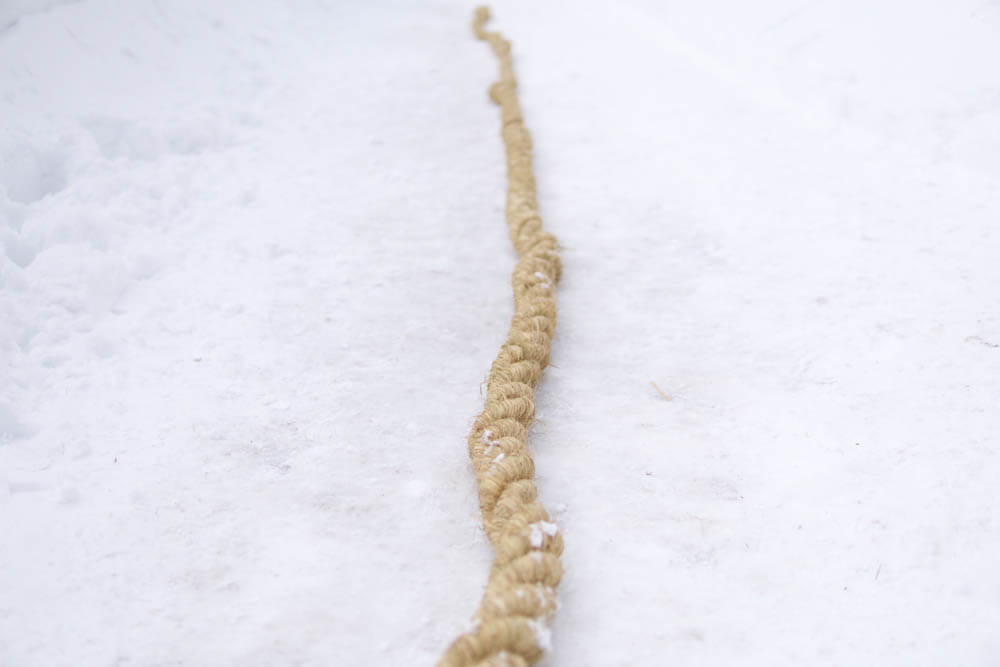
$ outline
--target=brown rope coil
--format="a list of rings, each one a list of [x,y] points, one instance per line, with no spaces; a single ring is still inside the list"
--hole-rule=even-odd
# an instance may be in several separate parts
[[[500,78],[490,88],[491,99],[500,106],[507,163],[508,190],[505,214],[511,238],[520,257],[512,276],[515,310],[506,340],[490,370],[484,409],[474,424],[468,440],[469,452],[477,477],[484,528],[495,549],[496,556],[487,587],[470,630],[458,637],[444,654],[437,667],[519,667],[535,663],[549,646],[548,624],[556,608],[556,587],[561,579],[563,538],[536,496],[534,464],[525,447],[529,428],[534,416],[534,390],[548,361],[557,316],[553,291],[561,270],[556,238],[543,230],[538,210],[532,162],[531,138],[523,123],[510,54],[510,44],[499,33],[484,30],[490,11],[484,7],[477,8],[473,27],[477,37],[488,42],[499,60]]]

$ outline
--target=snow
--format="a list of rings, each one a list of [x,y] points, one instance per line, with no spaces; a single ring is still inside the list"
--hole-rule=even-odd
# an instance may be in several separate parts
[[[538,278],[540,282],[536,284],[546,289],[551,288],[551,284],[546,275],[541,272],[534,272],[534,277]]]
[[[537,523],[530,524],[530,545],[535,549],[541,548],[543,541],[543,534],[541,528]]]
[[[539,646],[546,651],[551,651],[552,649],[551,629],[542,621],[533,621],[530,624],[536,635]]]
[[[474,612],[491,564],[465,441],[511,312],[512,251],[503,222],[504,176],[498,112],[486,95],[497,66],[487,47],[470,36],[472,6],[449,0],[421,4],[162,0],[18,1],[0,8],[0,659],[0,665],[431,664]],[[998,447],[1000,215],[1000,6],[977,2],[588,2],[574,4],[495,2],[496,26],[512,39],[526,121],[534,137],[542,217],[564,247],[558,330],[531,437],[540,494],[567,543],[549,665],[1000,664]]]
[[[552,537],[558,533],[558,526],[551,522],[540,520],[529,524],[530,534],[529,540],[532,547],[539,550],[543,544],[545,535]]]

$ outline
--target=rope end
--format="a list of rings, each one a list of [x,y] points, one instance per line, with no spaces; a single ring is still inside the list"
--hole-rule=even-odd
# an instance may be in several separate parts
[[[484,40],[488,37],[484,27],[490,18],[490,12],[489,7],[484,5],[476,8],[473,25],[473,29],[475,34],[478,39]]]

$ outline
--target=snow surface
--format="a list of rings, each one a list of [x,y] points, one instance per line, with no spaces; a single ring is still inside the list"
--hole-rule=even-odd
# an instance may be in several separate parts
[[[428,665],[468,622],[486,579],[491,552],[479,526],[474,481],[463,443],[510,313],[509,275],[514,259],[503,223],[504,176],[497,110],[486,98],[497,64],[470,32],[471,3],[405,3],[8,0],[0,14],[0,665]],[[559,328],[532,435],[540,491],[566,541],[565,577],[547,665],[1000,665],[1000,416],[1000,235],[1000,4],[978,1],[595,2],[495,2],[496,26],[512,39],[527,123],[534,134],[542,213],[565,247]]]

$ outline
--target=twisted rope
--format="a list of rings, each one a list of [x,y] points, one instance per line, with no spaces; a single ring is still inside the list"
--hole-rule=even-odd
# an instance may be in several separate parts
[[[520,256],[512,275],[515,310],[507,338],[490,370],[485,405],[468,438],[469,453],[476,473],[485,531],[497,553],[489,581],[471,629],[454,640],[437,667],[519,667],[535,663],[549,646],[548,624],[556,608],[555,589],[561,578],[562,537],[539,501],[533,480],[534,464],[526,448],[528,428],[534,416],[534,390],[548,361],[557,312],[552,291],[561,273],[556,238],[543,231],[537,205],[530,136],[524,126],[510,56],[510,43],[498,33],[484,31],[489,9],[477,8],[473,27],[477,37],[488,42],[499,60],[500,78],[490,88],[491,99],[500,106],[507,163],[508,188],[506,214],[511,239]]]

